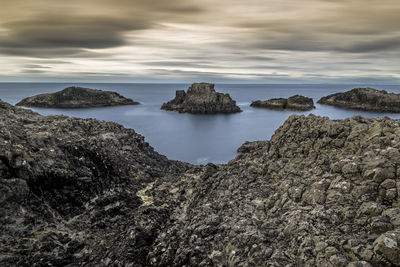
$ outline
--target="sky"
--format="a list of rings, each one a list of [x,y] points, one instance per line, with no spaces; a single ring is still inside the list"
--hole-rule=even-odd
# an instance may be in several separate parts
[[[355,83],[400,84],[400,0],[181,0],[70,0],[66,1],[44,0],[0,0],[0,82],[22,81],[77,82],[190,82],[203,81],[219,83]]]

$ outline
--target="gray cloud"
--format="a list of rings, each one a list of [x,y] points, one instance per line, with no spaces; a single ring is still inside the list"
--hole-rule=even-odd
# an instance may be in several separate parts
[[[100,49],[124,46],[128,44],[124,34],[133,31],[143,30],[156,27],[160,20],[174,21],[176,16],[178,22],[189,14],[194,14],[202,11],[201,7],[194,4],[190,1],[176,0],[160,3],[153,1],[142,1],[138,0],[128,1],[123,0],[107,1],[90,1],[71,3],[71,8],[81,5],[83,10],[86,4],[93,14],[74,14],[62,9],[62,13],[54,12],[49,12],[48,7],[55,4],[42,0],[38,0],[37,10],[30,15],[13,18],[7,21],[7,13],[3,21],[0,17],[0,27],[6,30],[5,34],[0,34],[0,53],[7,55],[16,55],[37,57],[66,56],[81,56],[85,49]],[[109,13],[103,14],[109,8]],[[9,5],[11,12],[13,6]]]
[[[400,35],[395,37],[384,38],[366,41],[356,43],[345,48],[338,50],[341,51],[356,53],[363,53],[376,52],[389,50],[396,49],[400,49]]]
[[[231,80],[235,81],[242,80],[275,81],[279,79],[292,79],[302,82],[302,77],[309,78],[326,76],[326,80],[343,79],[341,72],[363,78],[374,76],[384,79],[399,79],[398,66],[394,59],[400,57],[400,7],[397,0],[368,0],[368,5],[362,0],[335,1],[331,0],[306,0],[302,1],[288,0],[273,1],[251,0],[245,2],[236,0],[171,0],[167,1],[151,0],[73,0],[65,1],[43,0],[12,0],[2,4],[0,11],[0,51],[2,63],[15,74],[54,77],[58,75],[81,79],[77,72],[84,76],[98,79],[103,76],[125,79],[171,80],[214,79],[221,81]]]

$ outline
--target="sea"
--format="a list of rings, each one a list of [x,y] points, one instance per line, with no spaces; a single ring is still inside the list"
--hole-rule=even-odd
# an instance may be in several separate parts
[[[77,86],[114,91],[141,103],[141,105],[76,109],[61,109],[31,108],[42,115],[59,114],[82,118],[94,118],[106,121],[112,121],[133,129],[138,133],[144,136],[146,141],[158,152],[166,156],[170,159],[184,161],[195,164],[220,163],[225,163],[235,158],[237,149],[246,141],[269,140],[279,126],[292,114],[305,115],[314,114],[320,116],[326,116],[332,119],[343,119],[358,115],[369,117],[387,116],[391,118],[400,119],[400,114],[367,112],[333,107],[316,103],[321,97],[338,92],[343,92],[358,87],[372,87],[378,89],[383,89],[389,92],[400,93],[400,85],[354,84],[350,85],[336,84],[216,84],[215,88],[217,92],[229,93],[243,111],[242,113],[210,115],[186,114],[161,110],[161,104],[175,98],[175,90],[186,90],[191,84],[160,84],[118,83],[0,83],[0,99],[11,104],[15,104],[26,97],[42,93],[49,93],[58,91],[70,86]],[[250,107],[250,103],[255,100],[263,100],[280,97],[289,97],[296,94],[303,95],[314,99],[316,108],[305,112],[273,110]]]

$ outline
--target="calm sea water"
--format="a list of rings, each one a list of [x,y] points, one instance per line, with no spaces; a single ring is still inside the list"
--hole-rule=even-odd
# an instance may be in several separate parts
[[[14,104],[26,97],[42,93],[54,92],[72,85],[115,91],[134,100],[141,102],[141,105],[130,106],[78,109],[44,109],[32,108],[42,115],[59,114],[83,118],[94,118],[107,121],[114,121],[134,130],[144,136],[146,140],[160,153],[171,159],[181,160],[196,164],[215,163],[225,163],[234,158],[238,147],[246,141],[265,140],[269,139],[277,128],[292,114],[313,114],[323,116],[327,116],[332,119],[341,119],[351,117],[358,114],[367,117],[388,116],[392,118],[400,119],[400,114],[378,113],[341,109],[323,105],[315,104],[316,109],[307,112],[281,111],[253,108],[249,106],[251,101],[259,99],[263,100],[276,97],[287,97],[298,94],[314,98],[314,103],[321,97],[332,93],[344,91],[357,87],[373,87],[379,89],[384,89],[390,92],[400,93],[400,85],[385,86],[368,84],[348,85],[241,85],[216,84],[216,90],[225,93],[229,93],[244,112],[227,115],[202,115],[182,114],[160,110],[161,104],[175,97],[175,90],[186,90],[190,84],[108,84],[34,83],[0,83],[0,99],[9,103]]]

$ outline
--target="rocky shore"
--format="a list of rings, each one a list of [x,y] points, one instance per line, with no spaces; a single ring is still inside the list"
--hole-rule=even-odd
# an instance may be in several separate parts
[[[400,113],[400,94],[388,93],[384,90],[378,90],[371,88],[356,88],[349,91],[341,93],[337,93],[330,95],[321,98],[317,103],[340,107],[345,108],[362,110],[366,111],[383,112],[387,112]]]
[[[100,107],[107,106],[130,105],[140,104],[132,100],[133,99],[126,98],[115,92],[106,91],[87,88],[77,87],[74,86],[66,88],[59,92],[47,94],[42,94],[26,98],[15,105],[30,107],[53,108],[77,108]]]
[[[294,110],[305,111],[310,110],[315,108],[314,103],[312,98],[305,97],[300,95],[295,95],[288,98],[275,98],[263,101],[259,100],[253,101],[250,106],[255,107],[273,109],[277,109],[281,110],[285,109]]]
[[[154,151],[140,135],[115,123],[58,116],[43,117],[36,113],[0,102],[0,266],[246,266],[400,266],[400,121],[387,118],[367,119],[358,116],[340,121],[332,121],[325,117],[292,115],[268,141],[247,142],[238,149],[238,156],[225,165],[197,166],[170,160]]]
[[[176,90],[176,97],[172,100],[162,105],[161,109],[172,111],[177,111],[181,113],[208,114],[225,113],[235,113],[241,111],[234,100],[232,100],[229,94],[225,94],[216,92],[214,88],[214,84],[206,83],[193,83],[186,92],[182,90]]]

